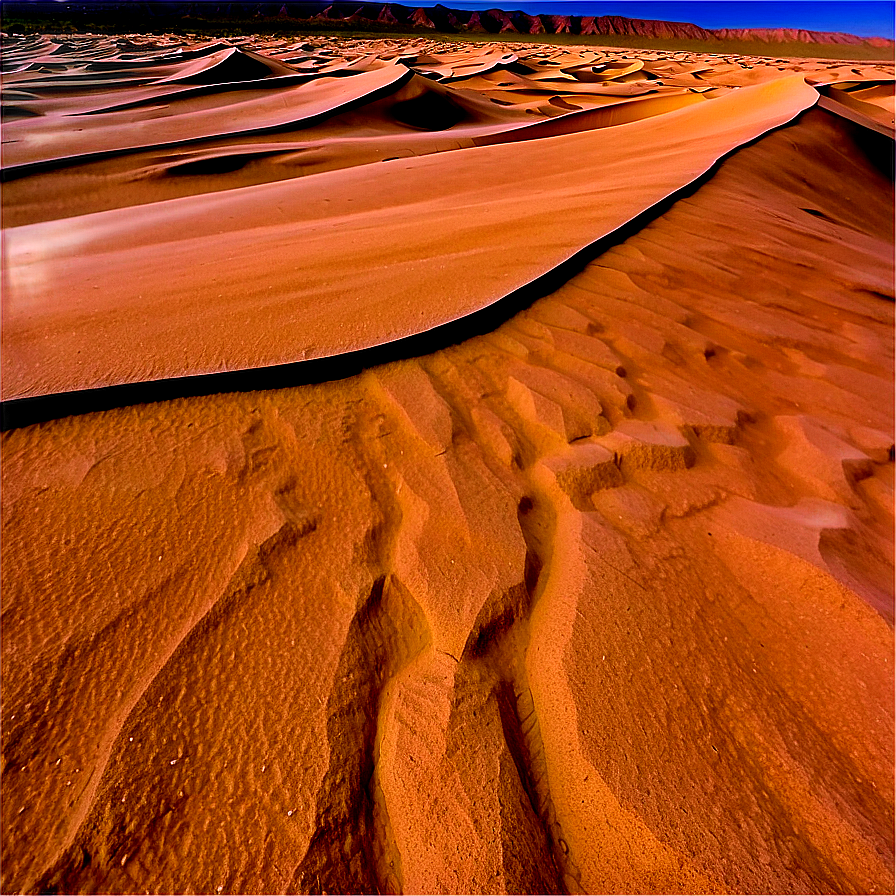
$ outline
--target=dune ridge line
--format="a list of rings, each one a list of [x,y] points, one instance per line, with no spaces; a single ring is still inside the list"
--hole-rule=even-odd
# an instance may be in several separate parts
[[[102,212],[69,220],[20,227],[4,231],[4,400],[325,357],[387,343],[466,316],[537,278],[705,172],[726,152],[788,121],[817,102],[818,92],[796,76],[749,88],[654,119],[617,127],[612,145],[599,132],[565,135],[520,145],[483,147],[384,167],[374,182],[364,167],[222,193],[158,203],[143,209]],[[500,167],[509,160],[538,174],[507,196],[515,175]],[[569,159],[581,152],[578,169],[557,168],[554,141],[566,141]],[[157,270],[157,251],[165,245],[167,281],[141,291]],[[498,230],[507,220],[516,222],[512,247],[503,247]],[[254,244],[246,239],[247,230],[266,247],[263,282]],[[404,204],[439,225],[425,230],[406,214]],[[551,198],[563,209],[546,229]],[[489,177],[492,182],[475,190],[464,186]],[[263,315],[264,333],[251,321]]]

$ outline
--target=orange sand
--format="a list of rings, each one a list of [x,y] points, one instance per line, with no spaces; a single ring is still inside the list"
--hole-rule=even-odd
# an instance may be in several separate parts
[[[311,359],[403,339],[519,294],[491,331],[337,381],[133,405],[11,429],[2,436],[2,883],[4,892],[776,893],[893,891],[894,878],[893,499],[893,185],[883,165],[891,152],[893,67],[489,44],[466,49],[424,40],[185,46],[167,39],[31,39],[4,44],[3,401],[35,396],[57,410],[74,389],[179,378]],[[609,235],[540,298],[519,289]]]

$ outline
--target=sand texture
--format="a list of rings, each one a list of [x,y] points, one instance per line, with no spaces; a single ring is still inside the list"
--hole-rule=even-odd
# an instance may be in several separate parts
[[[192,42],[132,37],[4,39],[2,434],[2,892],[14,893],[884,893],[894,891],[894,540],[893,65],[416,40]]]

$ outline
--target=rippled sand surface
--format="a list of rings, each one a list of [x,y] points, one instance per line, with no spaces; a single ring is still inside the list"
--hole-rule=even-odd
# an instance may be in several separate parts
[[[2,883],[4,892],[122,893],[893,892],[893,619],[893,65],[421,40],[193,42],[133,37],[3,38],[2,619]]]

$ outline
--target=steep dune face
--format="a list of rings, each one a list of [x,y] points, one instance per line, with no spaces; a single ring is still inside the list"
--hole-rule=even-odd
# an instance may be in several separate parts
[[[198,373],[197,346],[229,351],[243,328],[256,367],[279,332],[297,340],[317,309],[283,301],[313,277],[357,285],[319,319],[393,327],[412,306],[425,320],[445,312],[446,281],[461,280],[474,309],[446,343],[328,382],[155,401],[13,428],[2,435],[2,879],[4,892],[509,892],[890,892],[894,874],[893,726],[893,193],[890,138],[853,117],[813,105],[834,80],[853,101],[886,110],[889,72],[869,66],[853,75],[818,64],[785,73],[763,63],[645,54],[637,59],[550,48],[475,56],[383,43],[303,52],[306,67],[359,71],[328,78],[362,101],[297,132],[202,140],[38,169],[4,185],[5,213],[22,221],[5,231],[4,324],[7,397],[84,386],[105,361],[132,373],[142,363],[127,300],[164,301],[158,331],[193,330],[171,367],[159,342],[143,356],[153,376]],[[255,168],[181,174],[176,195],[126,191],[155,151],[161,165],[254,152]],[[49,73],[22,70],[7,86],[10,103],[61,124],[98,92],[24,87]],[[599,238],[612,215],[627,226],[483,324],[475,309],[569,252]],[[591,92],[620,82],[655,91],[647,99],[693,103],[622,123],[582,117],[627,108],[631,97]],[[221,294],[242,270],[259,300],[222,339]],[[189,314],[175,297],[188,253],[218,270],[222,287],[197,286]],[[314,144],[333,167],[273,176],[275,154]],[[384,284],[386,267],[419,243],[430,239],[430,255]],[[360,87],[369,73],[386,79],[402,68],[401,85],[370,98]],[[84,344],[67,357],[41,345],[76,331]],[[46,320],[24,341],[19,322],[39,305]],[[38,160],[42,145],[21,117],[16,131]],[[735,90],[718,84],[758,73],[769,83]],[[474,140],[517,132],[519,141],[478,148]],[[708,95],[665,82],[700,75]],[[10,65],[53,51],[36,39]],[[380,165],[378,151],[421,157]],[[279,273],[289,253],[298,287]],[[144,128],[154,146],[166,120]],[[322,228],[319,245],[296,222]]]

